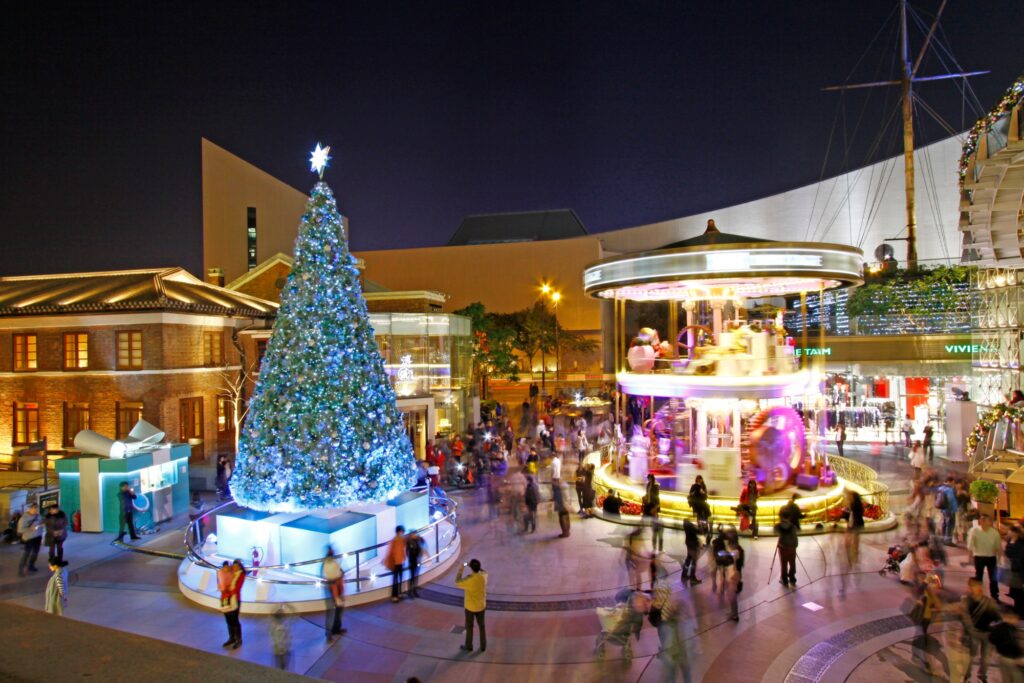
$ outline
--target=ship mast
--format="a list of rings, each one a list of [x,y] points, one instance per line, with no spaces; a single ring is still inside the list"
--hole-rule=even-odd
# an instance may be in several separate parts
[[[916,270],[918,266],[915,193],[913,114],[913,83],[918,82],[962,78],[989,73],[988,71],[976,71],[944,74],[921,77],[917,77],[917,71],[922,62],[948,0],[943,0],[915,61],[911,63],[909,45],[909,34],[907,22],[907,0],[900,0],[901,75],[899,80],[895,80],[827,87],[823,91],[841,91],[873,87],[896,85],[901,87],[902,101],[906,218],[907,237],[893,238],[893,240],[907,240],[906,266],[908,270]]]

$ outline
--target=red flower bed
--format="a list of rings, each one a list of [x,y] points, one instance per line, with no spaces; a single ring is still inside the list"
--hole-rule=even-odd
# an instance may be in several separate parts
[[[623,499],[620,508],[620,514],[629,515],[634,515],[638,516],[642,515],[642,506],[637,503]],[[602,509],[606,496],[599,496],[596,501],[596,506]]]

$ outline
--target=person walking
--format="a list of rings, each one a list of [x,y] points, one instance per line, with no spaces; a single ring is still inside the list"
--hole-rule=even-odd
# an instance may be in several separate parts
[[[925,465],[925,459],[921,443],[920,441],[915,441],[911,450],[910,457],[910,463],[914,470],[914,479],[920,479],[923,468]]]
[[[539,503],[539,489],[533,474],[526,474],[526,485],[524,493],[524,502],[526,509],[524,524],[523,533],[532,533],[536,531],[537,510]]]
[[[424,549],[424,540],[415,530],[406,535],[407,543],[407,547],[406,551],[409,574],[409,582],[407,594],[409,598],[416,598],[420,597],[418,591],[418,578],[420,558]]]
[[[406,559],[406,541],[404,535],[404,527],[400,525],[395,528],[395,535],[390,543],[387,555],[384,563],[386,568],[391,571],[392,580],[391,587],[391,600],[393,603],[401,600],[401,591],[403,571]]]
[[[140,538],[137,534],[134,522],[134,500],[138,497],[127,481],[121,481],[119,488],[119,533],[117,539],[118,542],[123,542],[126,526],[129,532],[131,540],[137,540]]]
[[[276,668],[283,670],[288,670],[292,648],[290,628],[285,617],[284,607],[280,607],[272,613],[269,628]]]
[[[579,510],[578,514],[582,517],[586,516],[584,503],[584,499],[586,484],[586,472],[587,468],[585,464],[580,464],[576,469],[574,482]]]
[[[29,572],[35,572],[39,570],[35,565],[41,545],[45,526],[43,521],[39,514],[39,509],[37,503],[30,503],[18,521],[17,529],[18,535],[24,545],[22,557],[19,564],[19,575],[24,576]]]
[[[1024,530],[1019,524],[1012,524],[1009,529],[1007,542],[1004,550],[1004,554],[1009,563],[1008,584],[1009,588],[1008,593],[1013,602],[1013,608],[1019,617],[1024,615]]]
[[[981,583],[986,568],[988,570],[990,595],[994,600],[998,601],[998,584],[996,574],[998,560],[1002,554],[1002,547],[1001,538],[997,530],[993,528],[991,517],[986,514],[979,516],[979,526],[972,528],[968,534],[967,549],[969,562],[973,562],[975,570],[975,579]]]
[[[846,440],[846,423],[840,418],[836,428],[836,444],[839,457],[844,455],[844,444]]]
[[[332,548],[328,547],[325,557],[322,563],[322,577],[327,587],[325,621],[325,639],[330,640],[347,632],[342,626],[342,620],[344,609],[344,572],[334,555]]]
[[[652,535],[652,552],[657,553],[663,552],[664,542],[664,527],[659,523],[660,505],[660,487],[654,475],[648,473],[645,494],[643,498],[642,511],[643,517],[651,523]]]
[[[686,551],[686,556],[682,567],[681,578],[682,585],[695,585],[703,582],[696,577],[696,570],[701,548],[699,530],[693,522],[687,519],[683,522],[683,527]]]
[[[958,505],[954,485],[954,478],[950,475],[941,486],[936,489],[935,502],[935,506],[941,514],[942,518],[942,533],[943,539],[946,544],[952,544],[954,530]]]
[[[970,681],[974,656],[980,656],[978,675],[980,681],[986,681],[991,646],[988,637],[992,625],[1000,619],[996,601],[984,595],[982,580],[973,577],[967,580],[968,593],[961,598],[959,611],[964,630],[964,636],[969,648],[969,657],[966,671],[963,677],[964,681]]]
[[[755,478],[751,477],[743,491],[741,492],[739,508],[747,517],[752,538],[758,540],[757,506],[758,494],[757,482]]]
[[[774,528],[778,538],[777,545],[780,560],[781,572],[780,583],[785,587],[796,587],[797,580],[796,575],[796,563],[799,540],[797,528],[788,518],[783,518]]]
[[[558,451],[554,451],[551,460],[551,482],[553,487],[558,485],[561,481],[562,460]]]
[[[557,514],[561,531],[557,538],[568,538],[570,535],[570,529],[571,519],[568,505],[566,504],[564,489],[560,482],[553,484],[553,502],[554,510]]]
[[[727,551],[733,558],[732,565],[726,567],[727,588],[729,603],[730,619],[735,622],[739,622],[738,605],[738,595],[743,589],[743,572],[745,553],[739,544],[738,538],[729,538]]]
[[[66,513],[56,504],[52,504],[48,509],[44,518],[45,530],[45,543],[47,544],[49,552],[49,559],[56,559],[63,562],[63,545],[67,536],[68,521]]]
[[[662,661],[664,669],[663,680],[675,682],[678,674],[682,676],[684,683],[690,683],[691,679],[688,655],[685,642],[681,636],[680,625],[680,608],[672,594],[665,569],[659,568],[653,591],[652,601],[648,618],[651,624],[657,629],[660,646],[658,656]]]
[[[241,592],[245,579],[245,569],[240,559],[235,559],[228,570],[225,587],[221,593],[221,610],[224,612],[229,634],[228,640],[223,644],[224,648],[238,649],[242,643],[242,631],[240,621],[240,610]]]
[[[62,616],[67,606],[67,577],[64,568],[68,565],[64,561],[51,557],[49,561],[49,567],[52,573],[45,590],[45,601],[44,610],[48,613]]]
[[[997,653],[998,657],[1001,679],[1005,683],[1024,683],[1024,669],[1021,664],[1024,660],[1024,645],[1021,641],[1022,635],[1019,625],[1020,618],[1014,610],[1006,609],[1003,613],[1002,619],[992,625],[988,634],[989,641]]]
[[[934,430],[930,423],[923,428],[923,449],[930,465],[934,460],[934,446],[933,444]]]
[[[486,651],[486,636],[485,617],[486,605],[487,573],[483,571],[479,560],[474,558],[460,567],[455,580],[455,585],[464,591],[465,631],[465,644],[461,646],[462,651],[473,651],[473,640],[474,622],[478,625],[480,634],[479,641],[481,653]],[[464,573],[468,566],[472,573],[464,578]]]
[[[914,645],[914,651],[926,672],[931,673],[931,669],[928,657],[928,630],[932,622],[938,617],[942,607],[939,595],[939,581],[937,576],[933,574],[921,576],[916,588],[917,593],[914,612],[912,614],[913,619],[921,630],[920,634]]]

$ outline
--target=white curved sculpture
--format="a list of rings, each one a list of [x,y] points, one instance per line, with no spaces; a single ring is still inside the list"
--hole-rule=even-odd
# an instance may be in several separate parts
[[[75,448],[85,453],[100,455],[112,458],[124,458],[127,454],[142,450],[162,443],[165,433],[155,426],[144,420],[140,419],[123,440],[113,440],[91,430],[83,430],[76,434],[74,441]]]

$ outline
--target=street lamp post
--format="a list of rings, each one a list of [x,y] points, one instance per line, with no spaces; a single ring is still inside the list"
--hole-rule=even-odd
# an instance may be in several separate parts
[[[561,293],[555,290],[551,295],[554,311],[554,324],[556,351],[556,387],[558,387],[560,380],[560,354],[559,331],[559,326],[557,316],[558,305],[561,298]]]

